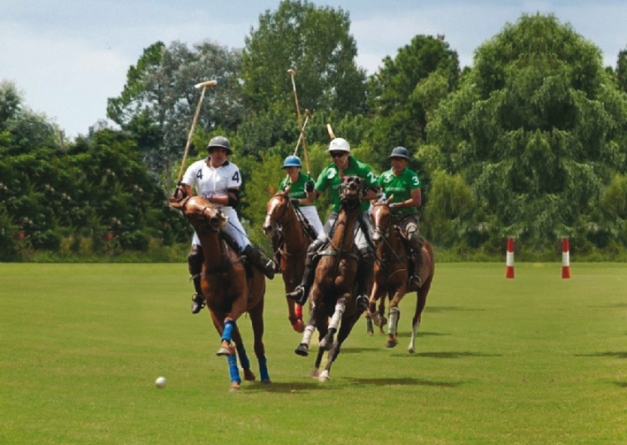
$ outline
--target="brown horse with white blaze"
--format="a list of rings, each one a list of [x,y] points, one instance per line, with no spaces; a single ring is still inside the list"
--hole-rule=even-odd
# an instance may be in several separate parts
[[[356,303],[356,279],[359,263],[358,253],[355,247],[355,230],[358,217],[361,213],[360,203],[365,194],[364,181],[356,176],[347,176],[342,179],[340,195],[342,206],[335,223],[328,248],[320,253],[321,257],[316,267],[314,280],[310,293],[312,308],[311,319],[295,352],[299,355],[306,356],[314,329],[319,331],[320,345],[312,375],[322,381],[328,381],[331,366],[339,354],[341,346],[350,333],[354,325],[363,311],[358,310]],[[325,368],[322,372],[318,372],[325,351],[329,351]],[[335,332],[338,338],[334,341]]]
[[[244,371],[244,379],[255,380],[255,376],[250,369],[250,364],[236,323],[242,314],[248,313],[251,320],[254,337],[254,351],[258,360],[261,383],[271,383],[266,364],[265,349],[263,342],[264,324],[263,318],[265,287],[265,277],[259,269],[251,266],[248,272],[242,259],[220,236],[220,231],[227,223],[226,216],[213,204],[200,196],[191,196],[178,200],[170,200],[170,206],[180,210],[193,226],[200,239],[204,259],[201,280],[201,288],[214,325],[221,337],[221,346],[216,355],[227,356],[231,381],[231,390],[239,390],[241,381],[237,364],[237,356]]]
[[[377,260],[374,267],[374,281],[369,300],[369,315],[381,329],[385,322],[381,310],[377,311],[376,306],[378,300],[387,295],[389,300],[389,313],[387,347],[392,348],[397,345],[397,332],[400,315],[399,303],[408,292],[417,291],[417,299],[415,312],[412,321],[412,334],[408,351],[412,354],[415,350],[415,342],[418,329],[421,322],[421,317],[433,279],[435,266],[433,246],[428,242],[424,241],[420,254],[422,259],[419,274],[422,283],[417,287],[412,288],[409,282],[409,266],[405,243],[387,201],[373,203],[371,214],[373,225],[373,239],[376,249]]]
[[[300,281],[304,271],[307,250],[313,239],[309,232],[305,227],[306,222],[298,214],[290,201],[289,190],[276,192],[267,202],[267,211],[263,226],[263,231],[266,236],[277,236],[281,233],[283,240],[283,245],[279,247],[280,259],[280,267],[284,283],[285,293],[292,292]],[[304,329],[304,324],[302,318],[302,307],[290,299],[286,297],[290,323],[295,331],[302,333]]]

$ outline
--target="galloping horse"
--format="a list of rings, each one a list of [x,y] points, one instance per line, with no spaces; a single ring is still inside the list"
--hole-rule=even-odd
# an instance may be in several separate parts
[[[307,250],[313,239],[311,234],[305,228],[306,221],[298,215],[294,207],[290,202],[288,191],[281,191],[274,194],[267,203],[267,212],[263,227],[264,234],[268,236],[276,235],[278,230],[283,234],[284,244],[280,251],[281,260],[280,264],[286,293],[292,292],[300,281],[303,274]],[[303,333],[304,325],[302,318],[302,308],[291,299],[286,298],[289,315],[289,320],[294,330]]]
[[[375,311],[377,300],[387,295],[390,301],[388,327],[387,348],[394,348],[397,344],[397,331],[400,314],[399,303],[408,291],[417,291],[417,300],[415,313],[412,322],[412,334],[408,351],[412,354],[415,350],[415,340],[434,274],[435,265],[433,247],[429,242],[424,242],[420,253],[422,259],[419,273],[422,283],[419,288],[410,288],[408,269],[408,257],[402,236],[399,232],[399,228],[394,224],[394,219],[387,201],[374,203],[371,214],[373,222],[373,241],[376,247],[377,260],[374,267],[374,282],[369,301],[369,314],[381,329],[385,322],[384,315],[381,310]]]
[[[220,230],[228,222],[222,211],[204,198],[197,196],[189,196],[177,201],[171,200],[169,205],[180,210],[193,226],[200,239],[204,260],[201,282],[202,291],[214,325],[221,337],[221,346],[216,355],[227,357],[231,381],[231,390],[239,390],[241,381],[237,365],[236,352],[244,372],[245,380],[255,380],[255,376],[250,369],[250,364],[236,323],[239,317],[246,312],[250,315],[254,337],[254,351],[258,360],[261,383],[271,383],[266,364],[265,349],[262,339],[264,331],[263,312],[264,308],[265,278],[261,271],[254,267],[247,271],[245,265],[237,254],[220,236]],[[231,339],[235,343],[235,349],[231,344]]]
[[[339,354],[342,343],[348,336],[362,312],[356,308],[356,278],[358,270],[359,260],[355,246],[355,226],[358,217],[361,213],[360,204],[365,192],[363,179],[355,176],[347,176],[342,179],[340,195],[342,206],[336,221],[328,249],[320,253],[321,257],[316,268],[315,277],[310,294],[312,305],[311,319],[303,335],[302,341],[295,351],[298,355],[307,356],[313,330],[317,328],[319,333],[320,345],[312,375],[322,381],[329,380],[330,367]],[[319,374],[320,365],[325,351],[329,351],[325,369]],[[338,339],[334,341],[334,334],[338,332]]]

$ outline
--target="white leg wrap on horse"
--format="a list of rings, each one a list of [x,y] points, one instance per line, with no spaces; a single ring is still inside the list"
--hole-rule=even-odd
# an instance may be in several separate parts
[[[397,331],[397,324],[400,310],[395,307],[390,308],[388,327],[388,334],[392,335],[396,335]]]
[[[312,335],[315,329],[315,326],[308,325],[305,329],[303,335],[301,343],[304,344],[309,345],[311,340]]]
[[[333,315],[329,324],[329,329],[333,329],[337,330],[342,316],[345,310],[345,305],[341,303],[337,303],[335,307],[335,311]]]

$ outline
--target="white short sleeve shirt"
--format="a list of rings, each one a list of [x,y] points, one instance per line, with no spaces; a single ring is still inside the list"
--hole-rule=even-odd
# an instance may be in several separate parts
[[[195,162],[188,167],[182,179],[182,182],[193,187],[198,195],[206,197],[211,197],[214,195],[226,195],[231,188],[239,188],[241,185],[241,174],[239,168],[234,164],[226,160],[223,165],[217,168],[210,167],[207,159],[203,159]]]

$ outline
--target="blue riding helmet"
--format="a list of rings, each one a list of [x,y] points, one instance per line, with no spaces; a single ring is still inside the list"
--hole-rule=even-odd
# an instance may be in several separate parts
[[[408,150],[404,147],[400,146],[393,148],[391,155],[387,158],[403,158],[409,161],[410,159]]]
[[[283,164],[282,168],[295,167],[302,167],[302,165],[301,161],[299,157],[294,155],[289,155],[291,156],[286,157]]]

